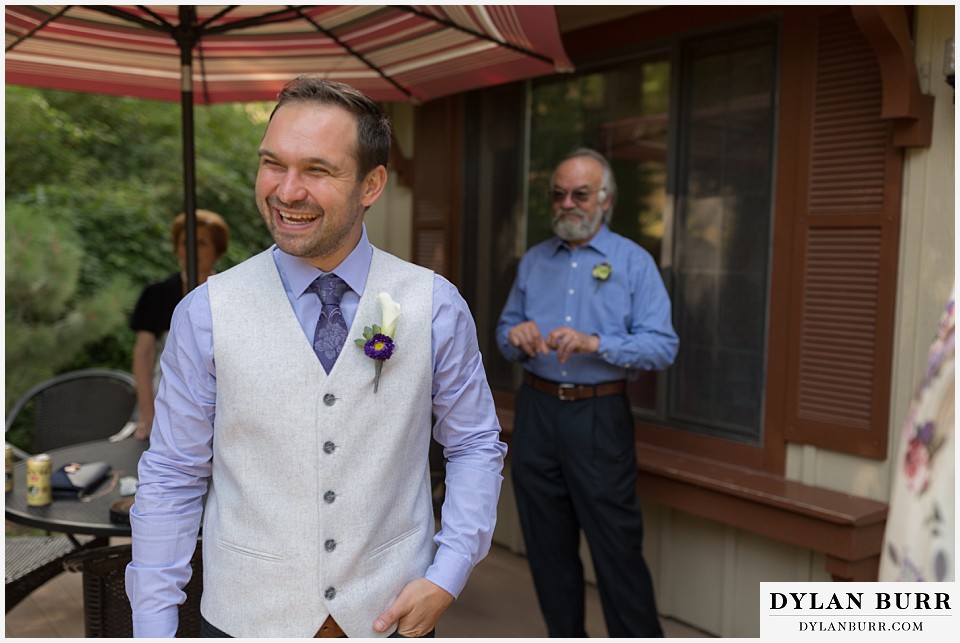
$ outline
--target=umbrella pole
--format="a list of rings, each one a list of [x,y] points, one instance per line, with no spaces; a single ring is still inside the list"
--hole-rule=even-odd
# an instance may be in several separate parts
[[[196,206],[194,112],[192,62],[192,50],[196,40],[196,9],[191,6],[180,6],[180,26],[175,37],[180,47],[181,59],[181,106],[183,169],[186,254],[187,289],[191,292],[198,284],[196,229]]]

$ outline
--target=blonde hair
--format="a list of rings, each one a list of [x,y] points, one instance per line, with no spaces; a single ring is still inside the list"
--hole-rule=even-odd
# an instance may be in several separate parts
[[[197,227],[204,227],[209,230],[212,241],[218,255],[223,255],[228,247],[230,235],[229,227],[221,216],[213,211],[199,209],[195,211]],[[171,229],[171,237],[175,253],[181,239],[185,234],[186,213],[180,213],[174,218]]]

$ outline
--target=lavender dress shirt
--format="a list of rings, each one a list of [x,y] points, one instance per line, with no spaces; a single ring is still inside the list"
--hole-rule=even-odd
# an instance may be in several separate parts
[[[161,363],[162,372],[149,448],[140,460],[137,499],[131,512],[133,559],[126,571],[127,592],[133,608],[134,633],[139,637],[173,637],[178,625],[177,605],[181,602],[200,525],[202,500],[212,468],[212,445],[216,395],[216,366],[214,362],[211,313],[206,285],[202,285],[186,296],[176,309]],[[439,549],[425,577],[457,597],[473,568],[488,552],[496,517],[506,445],[499,440],[500,428],[478,347],[475,324],[465,301],[454,286],[437,274],[434,284],[432,336],[434,437],[445,449],[447,485],[440,530],[434,539]],[[286,294],[307,338],[312,341],[321,303],[308,287],[321,273],[317,268],[274,247],[272,251]],[[361,240],[351,254],[333,271],[350,286],[340,302],[348,329],[352,323],[366,282],[373,251],[364,229]]]

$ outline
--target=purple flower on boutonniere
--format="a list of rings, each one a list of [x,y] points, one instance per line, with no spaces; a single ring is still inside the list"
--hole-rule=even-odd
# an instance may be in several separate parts
[[[395,345],[392,339],[388,336],[381,333],[375,333],[371,338],[364,343],[364,352],[367,357],[381,362],[390,358],[395,350]]]
[[[383,327],[375,324],[371,327],[364,327],[363,338],[356,339],[355,343],[364,350],[364,354],[375,361],[374,393],[377,392],[384,361],[388,360],[393,354],[396,349],[396,345],[392,337],[394,335],[397,322],[400,312],[400,305],[392,300],[388,293],[382,292],[376,297],[381,307]]]

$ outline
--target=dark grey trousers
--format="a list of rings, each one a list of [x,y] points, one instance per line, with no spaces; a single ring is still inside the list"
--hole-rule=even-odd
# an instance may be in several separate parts
[[[575,401],[564,401],[524,384],[518,392],[510,453],[513,482],[526,549],[540,605],[550,637],[586,637],[583,569],[579,556],[581,528],[588,541],[609,636],[637,638],[662,637],[651,577],[642,555],[643,523],[636,487],[637,472],[633,418],[626,395],[620,394]]]

